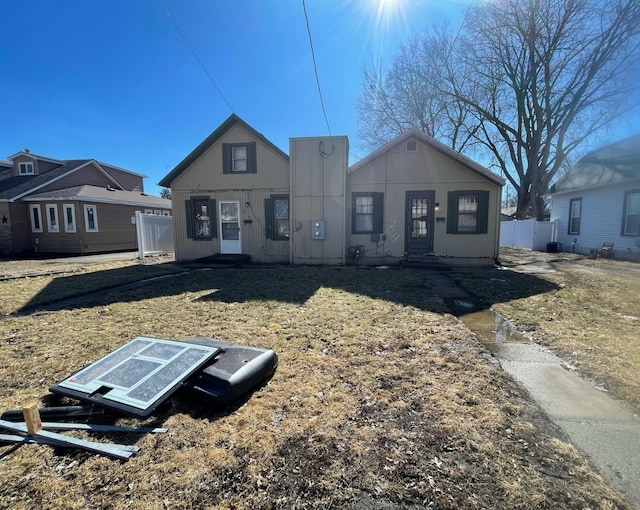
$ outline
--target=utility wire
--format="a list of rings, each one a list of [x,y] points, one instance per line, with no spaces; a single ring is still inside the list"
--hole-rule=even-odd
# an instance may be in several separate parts
[[[314,49],[306,6],[305,0],[302,0],[302,4],[305,18],[307,31],[308,35],[312,58],[314,70],[318,92],[320,100],[321,106],[328,131],[330,138],[332,135],[327,116],[322,94],[318,73],[317,66]]]
[[[233,108],[230,104],[203,63],[193,48],[189,43],[186,37],[172,16],[168,9],[163,0],[158,0],[162,6],[167,16],[183,40],[186,45],[190,50],[193,55],[215,88],[218,93],[229,108],[233,114],[235,113]]]

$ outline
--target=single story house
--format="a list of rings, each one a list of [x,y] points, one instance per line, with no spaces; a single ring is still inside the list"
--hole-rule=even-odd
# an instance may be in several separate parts
[[[135,211],[161,215],[171,215],[171,200],[145,194],[143,184],[144,176],[121,168],[91,159],[69,160],[60,160],[34,154],[26,150],[10,156],[6,161],[0,161],[0,255],[9,256],[26,253],[84,254],[137,249]]]
[[[444,258],[449,262],[493,264],[498,255],[500,202],[504,179],[418,130],[410,129],[350,167],[348,161],[349,142],[346,136],[290,138],[289,156],[234,113],[199,145],[158,184],[172,189],[176,261],[186,261],[218,255],[243,255],[256,262],[301,264],[398,263],[408,259],[431,260]]]
[[[555,224],[554,241],[560,243],[563,251],[571,251],[587,255],[601,252],[603,246],[609,246],[608,254],[621,258],[637,258],[640,254],[640,135],[636,135],[591,151],[582,158],[551,186],[550,195],[552,203],[551,210],[551,221]]]

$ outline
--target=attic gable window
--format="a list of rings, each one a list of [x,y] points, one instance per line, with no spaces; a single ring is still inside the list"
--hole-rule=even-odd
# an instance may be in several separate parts
[[[240,146],[238,147],[232,147],[232,172],[247,172],[247,146]]]
[[[417,152],[417,144],[416,140],[407,140],[406,145],[406,151],[409,152]]]
[[[256,142],[248,142],[244,143],[222,143],[223,174],[234,174],[257,173],[257,155]]]
[[[19,175],[33,175],[34,173],[34,166],[32,162],[19,162],[18,165],[18,171]]]

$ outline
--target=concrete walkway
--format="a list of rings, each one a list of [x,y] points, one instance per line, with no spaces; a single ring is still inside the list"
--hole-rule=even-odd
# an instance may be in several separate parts
[[[565,431],[574,445],[589,457],[602,476],[623,491],[634,506],[640,509],[640,419],[624,408],[609,396],[578,376],[573,372],[563,367],[561,359],[536,344],[504,343],[494,355],[498,358],[503,369],[523,385],[547,415]]]
[[[523,386],[547,415],[564,430],[574,446],[586,455],[601,475],[613,485],[619,487],[626,495],[630,503],[640,510],[640,419],[592,384],[568,369],[561,359],[541,346],[531,342],[523,343],[520,337],[512,342],[503,337],[497,342],[495,327],[495,316],[488,310],[480,313],[485,314],[486,328],[479,329],[476,313],[473,321],[469,321],[470,329],[480,337],[490,335],[493,330],[493,338],[482,338],[483,344],[494,343],[490,350],[506,372]],[[456,286],[455,282],[443,272],[422,270],[421,275],[439,297],[450,303],[456,298],[456,312],[464,323],[464,310],[460,303],[471,301],[467,294]]]

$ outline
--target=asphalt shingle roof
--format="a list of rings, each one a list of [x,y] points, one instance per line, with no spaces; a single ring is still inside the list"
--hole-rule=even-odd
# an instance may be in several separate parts
[[[43,185],[52,180],[92,160],[68,160],[62,165],[41,171],[38,175],[18,176],[14,176],[13,168],[0,170],[0,199],[11,199],[39,186]]]
[[[586,155],[567,171],[551,188],[551,194],[558,193],[640,179],[640,135],[636,135],[592,151]]]

